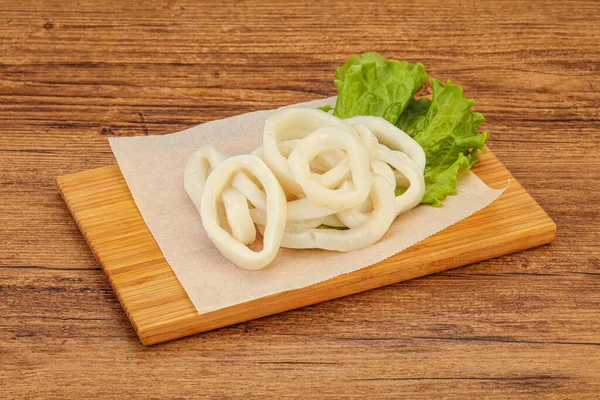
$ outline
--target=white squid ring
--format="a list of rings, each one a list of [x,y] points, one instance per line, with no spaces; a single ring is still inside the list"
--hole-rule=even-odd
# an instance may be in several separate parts
[[[266,119],[263,135],[263,144],[249,155],[243,155],[230,158],[210,146],[204,146],[194,153],[187,162],[184,174],[184,188],[199,211],[207,236],[224,256],[236,265],[246,270],[258,270],[268,265],[277,254],[279,247],[300,248],[318,248],[345,252],[361,249],[378,241],[387,231],[393,220],[401,213],[419,204],[425,193],[424,169],[426,161],[425,154],[420,145],[404,132],[381,118],[362,116],[343,120],[316,109],[295,107],[278,110]],[[254,252],[247,245],[256,241],[256,227],[263,234],[263,249]],[[395,197],[395,187],[408,187],[404,194]],[[321,229],[321,225],[343,229]]]
[[[355,227],[365,222],[370,216],[370,214],[373,209],[371,200],[368,199],[360,205],[356,207],[346,210],[340,212],[336,215],[340,221],[350,228]],[[371,171],[383,177],[390,185],[390,186],[395,188],[395,177],[391,167],[386,163],[380,160],[374,159],[376,160],[371,161]],[[347,181],[344,186],[350,187],[352,183]]]
[[[334,214],[338,210],[332,210],[321,208],[313,203],[306,203],[300,204],[292,202],[288,202],[288,217],[286,221],[286,226],[294,226],[299,227],[306,221],[312,221],[305,226],[315,223],[315,227],[316,227],[323,223],[325,218]],[[267,211],[255,208],[251,208],[249,211],[253,222],[259,225],[265,225],[266,223]],[[300,217],[301,212],[305,216],[301,218]],[[290,209],[292,210],[292,214],[289,213]],[[299,207],[292,207],[296,205]],[[317,221],[322,221],[318,223]]]
[[[403,174],[408,180],[411,183],[406,192],[399,196],[396,196],[395,203],[396,216],[405,211],[414,207],[420,203],[424,196],[426,188],[423,173],[419,166],[414,162],[405,154],[401,152],[391,150],[383,145],[379,145],[378,159],[387,163]]]
[[[330,126],[318,129],[303,139],[294,149],[289,157],[289,166],[293,176],[309,200],[326,207],[342,210],[354,207],[363,202],[369,195],[372,180],[369,165],[369,157],[366,147],[358,140],[341,127]],[[352,191],[345,191],[333,190],[318,184],[311,176],[309,163],[317,154],[337,148],[345,149],[348,154],[350,169],[354,186]]]
[[[371,217],[361,225],[347,230],[325,229],[313,229],[297,232],[285,232],[281,243],[282,247],[302,249],[307,248],[318,248],[346,252],[361,249],[375,243],[386,233],[395,217],[394,206],[394,190],[381,176],[374,174],[372,178],[372,188],[370,194],[374,208]]]
[[[307,219],[313,219],[322,218],[337,213],[339,210],[318,204],[307,198],[303,198],[288,202],[287,205],[288,209],[287,214],[287,219],[297,221]]]
[[[252,243],[256,240],[256,229],[250,215],[248,202],[245,196],[238,190],[233,187],[228,187],[223,190],[222,194],[223,204],[229,228],[233,237],[240,242],[246,245]]]
[[[375,159],[377,154],[378,145],[379,143],[377,137],[373,133],[366,125],[362,124],[357,124],[353,125],[356,129],[357,135],[359,140],[364,144],[368,151],[370,159],[371,160]]]
[[[275,176],[262,160],[255,156],[249,155],[239,155],[228,159],[215,168],[206,181],[202,198],[200,212],[203,225],[208,237],[224,256],[236,265],[246,270],[259,270],[269,264],[277,254],[285,227],[287,208],[286,197]],[[220,196],[228,185],[232,177],[240,171],[247,171],[253,174],[262,184],[267,194],[267,219],[263,236],[264,240],[263,248],[260,252],[255,252],[236,240],[225,230],[221,227],[218,220],[217,211]]]
[[[385,162],[381,160],[376,159],[371,162],[371,171],[378,174],[384,178],[392,187],[396,187],[396,177],[391,167]]]
[[[346,228],[347,226],[334,214],[327,216],[323,218],[323,224],[334,228]]]
[[[421,146],[416,141],[403,131],[383,118],[370,116],[358,116],[343,120],[350,125],[362,124],[368,127],[370,131],[374,134],[380,144],[385,145],[392,150],[398,150],[403,152],[419,166],[422,172],[426,164],[426,156]]]
[[[314,174],[312,177],[322,185],[331,188],[337,187],[340,183],[349,177],[350,171],[347,159],[341,150],[336,150],[341,153],[341,156],[334,150],[327,153],[318,155],[311,163],[311,168],[316,167],[323,174]],[[287,158],[301,139],[290,139],[290,140],[279,142],[278,147],[282,155]]]
[[[225,154],[208,145],[205,145],[195,152],[190,157],[187,162],[184,173],[184,187],[199,212],[201,207],[201,201],[206,181],[208,177],[210,169],[214,169],[220,164],[228,158]]]
[[[345,156],[345,154],[341,149],[337,149],[319,155],[315,158],[311,164],[311,167],[315,167],[323,172],[327,171],[333,168],[340,163]]]
[[[278,145],[279,142],[295,139],[302,139],[317,129],[324,126],[337,126],[350,132],[353,128],[350,127],[340,119],[323,111],[317,109],[298,107],[293,107],[277,111],[270,115],[265,121],[263,137],[263,156],[266,163],[273,172],[285,190],[297,194],[302,192],[302,188],[296,181],[293,176],[287,159],[281,152]]]
[[[264,192],[259,187],[245,172],[238,172],[233,178],[231,183],[232,187],[236,189],[243,194],[248,201],[255,207],[262,210],[266,210],[266,196]]]

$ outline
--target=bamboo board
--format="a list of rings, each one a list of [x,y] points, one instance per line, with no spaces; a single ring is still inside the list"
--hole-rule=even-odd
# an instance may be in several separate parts
[[[116,294],[142,343],[150,345],[356,293],[537,246],[552,242],[557,226],[492,153],[488,151],[472,170],[492,188],[504,187],[510,177],[511,183],[508,189],[488,207],[400,253],[375,265],[304,288],[280,293],[205,314],[199,315],[163,255],[141,216],[118,166],[114,165],[64,176],[57,178],[59,189],[72,214],[93,252],[105,271]]]

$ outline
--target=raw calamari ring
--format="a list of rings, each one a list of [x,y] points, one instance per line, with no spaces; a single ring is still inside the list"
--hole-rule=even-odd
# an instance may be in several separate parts
[[[296,231],[315,228],[323,224],[325,219],[323,217],[314,219],[292,220],[287,219],[286,224],[285,231]],[[264,226],[266,223],[266,211],[253,208],[250,211],[250,215],[254,223],[260,226]]]
[[[201,201],[206,181],[209,174],[209,170],[214,168],[227,159],[227,156],[211,146],[206,145],[194,152],[187,162],[184,173],[184,187],[199,212],[201,207]]]
[[[403,174],[409,181],[410,185],[405,193],[395,198],[395,216],[418,205],[424,197],[425,191],[425,183],[423,173],[419,166],[405,154],[398,151],[394,151],[383,145],[379,145],[378,159],[387,163]]]
[[[244,172],[238,172],[232,180],[231,185],[244,195],[245,197],[244,201],[248,200],[254,207],[262,210],[266,210],[266,196],[262,189]]]
[[[200,212],[203,225],[208,237],[224,256],[236,265],[246,270],[259,270],[269,264],[277,254],[285,227],[287,206],[285,194],[275,176],[267,166],[260,158],[250,155],[239,155],[227,159],[214,169],[206,181],[202,198]],[[258,179],[266,192],[266,207],[267,213],[265,230],[263,236],[263,249],[257,253],[253,251],[235,239],[225,230],[220,226],[217,214],[217,210],[221,195],[228,186],[233,176],[240,171],[248,172]]]
[[[287,158],[296,145],[297,144],[299,143],[301,139],[292,139],[284,141],[278,142],[278,147],[281,154],[282,155]]]
[[[311,163],[311,168],[316,167],[323,173],[320,175],[314,174],[312,178],[321,184],[321,185],[331,189],[339,186],[342,182],[350,177],[350,169],[347,157],[341,149],[336,149],[317,155]],[[355,125],[356,132],[349,132],[364,144],[367,149],[369,155],[369,159],[372,160],[376,157],[378,145],[377,139],[369,129],[364,125]]]
[[[303,198],[287,202],[288,209],[287,218],[289,220],[297,221],[305,219],[313,219],[325,217],[336,213],[340,210],[318,204],[307,198]]]
[[[385,162],[378,159],[374,159],[376,160],[371,161],[371,171],[378,174],[384,178],[392,187],[396,187],[396,178],[394,172],[390,166]]]
[[[184,175],[184,187],[200,212],[203,225],[209,238],[227,259],[243,269],[258,270],[269,264],[276,255],[280,246],[292,248],[318,248],[345,252],[364,248],[376,242],[385,234],[395,217],[420,203],[425,193],[424,176],[425,154],[419,144],[404,132],[382,118],[362,116],[343,120],[316,109],[295,107],[277,111],[266,119],[263,135],[263,144],[250,154],[230,158],[210,146],[204,146],[193,154],[187,163]],[[256,227],[263,234],[263,250],[256,252],[245,246],[256,241]],[[396,187],[408,187],[404,194],[395,197]]]
[[[269,116],[265,122],[263,137],[263,156],[266,163],[273,172],[285,190],[294,193],[302,193],[302,188],[296,181],[291,172],[288,160],[281,152],[279,148],[279,143],[285,141],[304,138],[317,129],[326,126],[337,126],[346,130],[349,132],[354,130],[340,119],[323,111],[317,109],[298,107],[293,107],[280,110],[275,112]]]
[[[293,177],[308,199],[319,205],[340,210],[351,208],[356,206],[363,202],[369,195],[372,180],[369,165],[369,156],[365,146],[344,129],[336,126],[328,126],[316,130],[296,145],[289,157],[289,166]],[[345,191],[333,190],[319,184],[311,176],[309,162],[319,154],[334,149],[342,149],[346,151],[348,156],[352,175],[351,180],[353,184],[353,191]]]
[[[246,245],[254,242],[256,238],[256,229],[250,215],[248,202],[245,196],[238,190],[233,187],[228,187],[223,190],[222,194],[223,204],[228,224],[233,238],[241,243]]]
[[[370,217],[370,213],[373,209],[371,199],[367,199],[364,203],[356,207],[346,210],[340,212],[336,215],[340,221],[350,228],[356,227],[361,224]],[[371,171],[381,176],[389,183],[391,187],[396,187],[395,177],[391,167],[385,162],[376,159],[376,160],[371,161]],[[345,182],[344,188],[351,187],[353,183],[349,182]]]
[[[305,197],[300,199],[292,200],[287,203],[287,217],[288,221],[293,221],[312,220],[325,217],[336,213],[340,210],[330,208],[317,204]],[[254,206],[252,219],[258,224],[264,224],[263,220],[266,218],[266,195],[256,186],[252,187],[255,183],[246,181],[242,184],[239,183],[241,172],[235,175],[231,185],[242,192],[249,202]]]
[[[261,146],[255,149],[251,152],[248,154],[256,156],[262,159],[263,159],[263,147]]]
[[[315,181],[318,184],[329,189],[337,188],[342,182],[346,180],[350,177],[351,171],[349,165],[348,159],[346,156],[342,161],[332,168],[322,174],[316,174],[311,172],[311,179]]]
[[[333,151],[323,154],[318,155],[311,163],[311,170],[315,169],[322,173],[320,174],[314,174],[313,178],[325,186],[331,188],[338,186],[341,182],[349,177],[350,172],[347,159],[343,159],[345,155],[341,150],[337,150],[339,153],[334,150]],[[302,139],[292,139],[278,143],[278,147],[282,155],[287,158],[294,148]]]
[[[290,248],[302,249],[309,248],[318,248],[346,252],[361,249],[375,243],[385,234],[395,217],[394,204],[394,189],[380,176],[373,173],[372,182],[372,187],[369,195],[373,202],[374,209],[369,219],[359,226],[347,230],[325,229],[312,229],[296,232],[285,232],[280,246]]]
[[[368,151],[370,160],[372,160],[376,158],[379,143],[377,137],[373,133],[366,125],[362,124],[356,124],[352,126],[356,128],[358,139],[364,144]]]
[[[334,214],[333,215],[329,215],[323,218],[323,225],[325,225],[329,227],[338,228],[346,228],[347,226],[340,221],[338,217]]]
[[[310,219],[301,220],[297,221],[287,220],[286,225],[284,232],[296,232],[303,231],[309,229],[314,229],[318,227],[323,224],[325,218],[319,218],[315,219]]]
[[[345,158],[345,154],[341,149],[337,149],[319,155],[315,158],[311,164],[311,168],[319,169],[321,172],[325,172],[333,168],[341,162]]]
[[[353,125],[361,124],[367,126],[377,139],[379,143],[384,145],[393,150],[398,150],[404,153],[420,167],[421,171],[425,170],[426,156],[421,146],[405,132],[383,118],[370,116],[358,116],[343,120],[348,124]]]
[[[314,166],[318,168],[324,173],[320,174],[312,174],[312,178],[320,185],[330,189],[338,187],[341,183],[349,178],[351,173],[348,158],[341,149],[336,149],[317,155],[312,161],[310,165],[312,170]],[[369,159],[372,160],[376,157],[378,145],[377,139],[369,129],[364,125],[355,125],[356,131],[349,132],[363,143],[367,149],[369,155]]]
[[[313,161],[319,160],[321,165],[323,164],[322,160],[331,165],[322,175],[312,174],[312,178],[320,185],[330,189],[338,187],[341,183],[349,178],[351,173],[348,158],[341,149],[335,149],[325,153],[317,155]],[[371,131],[364,125],[359,124],[355,126],[356,130],[356,138],[362,142],[368,151],[369,159],[372,160],[377,156],[378,143],[377,139]],[[350,133],[354,136],[354,132]],[[340,158],[339,153],[342,153]]]

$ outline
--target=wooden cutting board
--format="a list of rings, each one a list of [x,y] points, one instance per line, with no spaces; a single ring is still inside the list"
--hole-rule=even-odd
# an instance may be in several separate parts
[[[394,256],[379,263],[305,288],[279,293],[205,314],[199,315],[163,255],[141,216],[118,166],[114,165],[59,177],[57,181],[62,195],[86,240],[105,271],[116,294],[143,344],[150,345],[356,293],[537,246],[551,242],[555,238],[556,225],[489,150],[472,169],[485,183],[494,188],[503,188],[511,180],[508,189],[488,207]]]

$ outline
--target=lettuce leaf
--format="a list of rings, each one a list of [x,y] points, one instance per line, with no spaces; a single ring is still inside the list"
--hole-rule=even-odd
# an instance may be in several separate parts
[[[320,107],[316,107],[320,110],[325,111],[323,112],[328,112],[334,109],[333,108],[331,105],[327,104],[325,105]]]
[[[412,137],[416,134],[418,127],[420,127],[428,111],[431,104],[431,100],[427,98],[422,98],[418,100],[412,99],[409,103],[404,112],[400,115],[396,125],[401,129]]]
[[[396,187],[394,192],[395,194],[395,196],[399,196],[403,194],[407,191],[408,188],[400,187]]]
[[[482,134],[477,133],[480,124],[484,121],[484,117],[479,113],[471,111],[471,107],[475,104],[474,100],[466,98],[461,87],[449,81],[445,84],[432,78],[433,97],[431,101],[427,99],[412,100],[398,120],[397,126],[416,140],[424,149],[427,161],[425,171],[426,192],[422,202],[435,206],[441,205],[445,197],[456,192],[457,175],[462,168],[470,168],[478,161],[478,150],[485,152],[484,144],[490,135],[486,132]]]
[[[423,65],[387,60],[378,53],[371,52],[357,56],[353,56],[341,67],[335,71],[336,79],[334,83],[338,90],[338,96],[333,115],[343,119],[359,115],[381,116],[395,125],[397,120],[417,91],[428,78]]]
[[[432,100],[424,98],[415,101],[414,96],[428,78],[423,65],[387,60],[377,52],[370,52],[358,56],[354,55],[341,67],[335,70],[336,79],[334,83],[338,90],[338,97],[333,113],[340,118],[348,118],[359,115],[381,116],[397,126],[416,140],[424,149],[427,160],[425,171],[426,192],[422,202],[434,206],[441,205],[445,197],[455,193],[458,173],[462,169],[469,169],[478,161],[478,150],[485,152],[484,144],[490,135],[486,132],[482,134],[477,133],[479,126],[484,119],[481,114],[471,111],[474,101],[465,97],[462,88],[449,81],[445,84],[431,77],[433,93]],[[397,195],[403,191],[396,191]]]

